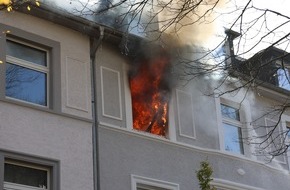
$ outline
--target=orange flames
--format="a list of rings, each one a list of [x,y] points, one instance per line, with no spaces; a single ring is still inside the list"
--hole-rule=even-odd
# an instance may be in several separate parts
[[[161,53],[153,58],[144,60],[139,63],[140,66],[137,71],[134,75],[130,77],[130,84],[132,101],[133,113],[133,128],[139,130],[149,132],[161,136],[165,136],[168,125],[168,106],[169,98],[170,94],[168,86],[165,79],[169,66],[169,57],[165,53]]]

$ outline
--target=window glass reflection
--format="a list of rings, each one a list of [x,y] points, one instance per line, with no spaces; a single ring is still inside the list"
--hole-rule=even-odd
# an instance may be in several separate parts
[[[232,152],[243,154],[243,146],[241,140],[242,136],[241,135],[241,129],[242,128],[238,127],[228,124],[224,123],[224,132],[225,140],[224,138],[225,144],[225,150]]]
[[[278,79],[279,87],[284,88],[282,89],[290,90],[290,85],[289,78],[290,80],[289,72],[287,68],[283,69],[281,68],[277,70]]]
[[[23,67],[16,65],[8,63],[6,65],[6,96],[25,101],[45,106],[47,105],[47,95],[46,88],[47,90],[46,83],[47,79],[46,73],[44,73]]]
[[[8,55],[33,63],[40,65],[45,66],[47,65],[46,60],[46,52],[21,44],[11,41],[7,40],[7,48],[6,50]]]
[[[226,117],[231,119],[238,120],[239,122],[240,118],[238,109],[233,108],[225,105],[221,104],[221,112],[223,117]]]

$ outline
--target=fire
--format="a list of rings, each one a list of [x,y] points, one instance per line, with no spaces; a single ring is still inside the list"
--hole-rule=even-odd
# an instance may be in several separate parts
[[[140,65],[136,73],[130,76],[130,84],[132,101],[133,113],[133,128],[139,130],[144,131],[158,135],[165,136],[168,126],[168,105],[170,97],[170,92],[169,87],[166,80],[169,68],[169,58],[165,51],[152,58],[148,58],[140,61],[138,64]]]

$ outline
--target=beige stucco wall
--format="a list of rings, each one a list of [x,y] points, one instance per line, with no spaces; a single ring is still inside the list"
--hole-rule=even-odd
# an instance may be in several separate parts
[[[0,22],[7,25],[35,34],[51,39],[60,43],[61,67],[61,98],[61,110],[63,114],[58,114],[48,111],[43,111],[32,106],[24,106],[3,101],[0,101],[0,149],[12,151],[17,153],[56,160],[59,160],[60,166],[60,189],[65,190],[93,189],[92,127],[91,119],[90,74],[89,43],[88,37],[77,32],[32,16],[14,12],[9,14],[0,13]]]
[[[90,73],[89,39],[87,36],[80,33],[50,22],[28,15],[16,12],[10,13],[5,13],[1,12],[0,17],[2,23],[28,32],[34,34],[59,42],[61,50],[61,81],[62,93],[61,91],[62,112],[86,118],[91,118],[91,107],[90,102],[91,98]]]
[[[128,60],[121,54],[119,48],[112,45],[108,45],[104,41],[96,53],[96,75],[98,98],[98,118],[101,123],[106,123],[113,126],[119,126],[125,128],[130,125],[126,119],[132,114],[129,109],[131,109],[130,102],[124,98],[128,98],[128,94],[124,93],[129,92],[128,85],[126,68]]]
[[[92,189],[93,183],[92,170],[93,172],[92,153],[91,124],[86,122],[81,121],[56,115],[38,111],[33,109],[7,103],[0,102],[0,149],[8,150],[27,155],[32,155],[60,161],[60,187],[64,190],[68,189],[72,190],[87,189]],[[83,176],[80,179],[79,176]]]

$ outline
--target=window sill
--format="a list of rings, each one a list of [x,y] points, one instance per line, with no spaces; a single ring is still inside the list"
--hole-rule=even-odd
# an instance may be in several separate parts
[[[11,183],[7,182],[4,182],[4,190],[47,190],[47,188],[41,188],[29,186],[18,184]]]

